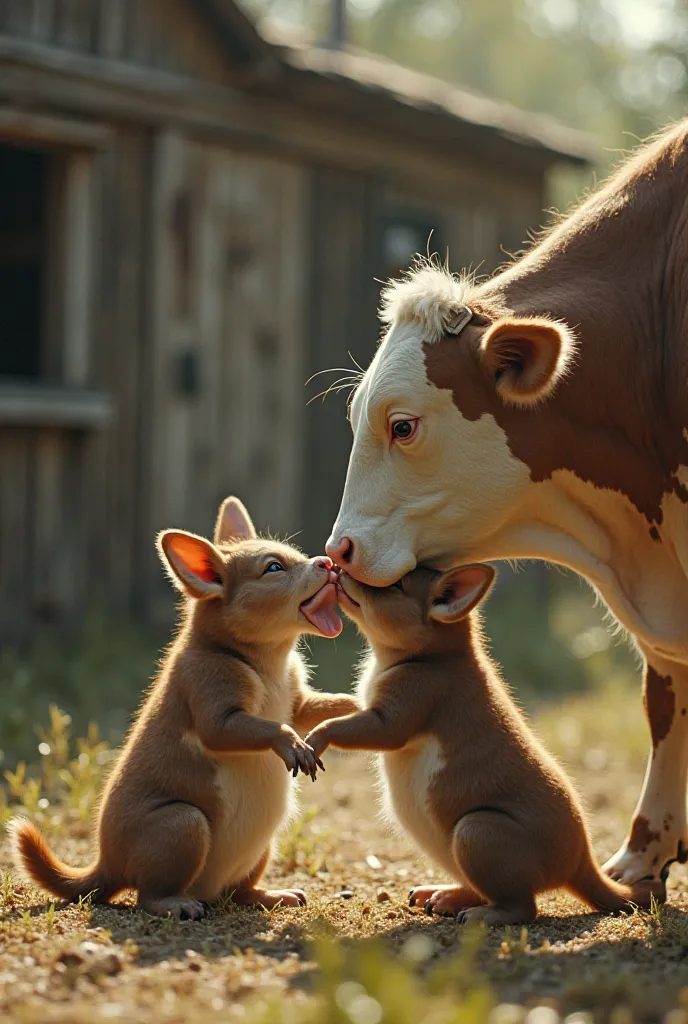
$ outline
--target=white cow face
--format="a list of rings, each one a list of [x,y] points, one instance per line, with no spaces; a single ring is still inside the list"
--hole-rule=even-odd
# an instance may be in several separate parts
[[[498,528],[504,517],[505,496],[527,483],[528,469],[510,454],[505,435],[490,415],[470,423],[455,407],[451,392],[428,383],[418,325],[407,324],[392,330],[363,378],[350,409],[354,438],[341,508],[329,543],[346,536],[353,544],[352,560],[346,566],[348,572],[363,582],[382,586],[389,585],[414,568],[417,562],[452,565],[457,551],[471,552],[477,540]]]
[[[441,568],[463,561],[497,557],[489,540],[507,525],[531,479],[528,466],[512,455],[505,432],[489,409],[496,403],[510,403],[516,413],[530,409],[564,370],[560,356],[566,330],[548,322],[499,320],[487,329],[472,326],[458,337],[448,337],[444,312],[424,298],[424,315],[400,317],[394,322],[356,392],[351,411],[354,439],[341,507],[326,550],[359,581],[381,586],[390,585],[421,562]],[[477,400],[470,418],[461,411],[453,389],[456,376]],[[429,373],[427,364],[436,354],[445,361],[440,373]],[[447,276],[436,270],[445,289]],[[408,288],[413,278],[396,288]],[[456,321],[456,304],[451,314]]]

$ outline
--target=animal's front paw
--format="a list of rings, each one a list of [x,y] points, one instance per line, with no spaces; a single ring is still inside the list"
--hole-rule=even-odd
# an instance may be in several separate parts
[[[673,827],[673,821],[668,814],[663,821],[653,824],[644,816],[635,817],[629,837],[621,849],[605,863],[603,870],[614,880],[626,884],[630,884],[646,879],[659,879],[666,881],[670,865],[674,862],[685,863],[688,858],[688,838]]]
[[[289,771],[296,777],[300,772],[311,777],[315,781],[318,767],[324,771],[324,767],[310,745],[299,737],[297,733],[287,725],[282,725],[280,732],[273,745],[274,751],[281,757]]]
[[[322,763],[320,759],[322,755],[327,749],[331,742],[327,726],[327,722],[318,726],[306,736],[305,741],[313,751],[319,766],[324,770]]]

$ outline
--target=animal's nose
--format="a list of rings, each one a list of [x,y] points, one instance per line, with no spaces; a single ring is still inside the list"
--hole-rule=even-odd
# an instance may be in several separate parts
[[[323,569],[328,570],[335,568],[332,559],[329,557],[319,557],[314,560],[315,567]]]
[[[326,546],[326,552],[334,561],[341,566],[350,563],[353,557],[354,547],[353,543],[348,537],[344,536],[338,539],[331,537]]]

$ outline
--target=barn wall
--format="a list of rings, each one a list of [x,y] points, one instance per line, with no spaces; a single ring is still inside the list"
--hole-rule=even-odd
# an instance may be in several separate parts
[[[310,399],[355,370],[354,359],[364,367],[370,361],[377,341],[376,321],[377,287],[374,276],[378,263],[380,195],[377,183],[372,179],[327,169],[315,169],[310,176],[309,235],[308,253],[309,311],[306,363],[307,376],[326,370],[311,382],[306,392]],[[339,506],[351,442],[351,430],[345,415],[348,389],[311,400],[305,411],[303,444],[306,455],[303,510],[303,543],[313,554],[322,551]]]
[[[151,539],[159,528],[174,526],[209,534],[220,500],[230,492],[241,496],[261,526],[283,534],[301,529],[304,353],[303,343],[304,273],[304,173],[298,166],[192,141],[172,132],[158,139],[154,161],[153,264],[156,269],[151,342],[150,395],[146,432],[149,498],[147,529]],[[169,611],[169,590],[150,564],[154,556],[151,545],[147,574],[155,616],[163,618]]]
[[[206,29],[184,0],[3,0],[0,10],[0,31],[36,43],[79,53],[147,66],[157,70],[224,83],[229,79],[226,64]]]
[[[98,193],[99,211],[96,252],[97,279],[95,292],[91,383],[111,396],[116,414],[111,427],[97,438],[99,475],[88,497],[97,526],[90,565],[98,567],[91,585],[101,598],[119,610],[141,612],[140,573],[142,554],[149,541],[142,518],[145,507],[146,482],[143,473],[142,435],[149,393],[148,360],[150,323],[149,298],[153,282],[153,269],[150,263],[150,239],[146,221],[150,207],[152,137],[146,132],[129,129],[118,132],[108,150],[99,157]]]
[[[21,643],[26,640],[33,622],[59,620],[69,611],[83,605],[87,593],[88,537],[93,525],[86,484],[94,453],[90,436],[80,431],[44,427],[4,426],[0,427],[0,610],[0,638],[11,643]]]
[[[26,638],[33,622],[75,620],[100,601],[123,613],[137,610],[144,525],[141,521],[141,415],[146,389],[143,371],[147,269],[144,215],[149,199],[148,155],[151,146],[146,133],[132,130],[115,132],[106,151],[85,158],[90,166],[88,201],[71,227],[61,171],[56,172],[51,219],[60,223],[62,235],[50,258],[58,264],[79,246],[82,220],[89,235],[90,283],[87,296],[90,313],[83,326],[85,351],[80,353],[71,380],[71,318],[63,294],[58,296],[51,314],[65,329],[48,335],[46,379],[18,387],[27,394],[23,411],[19,397],[11,405],[13,382],[1,381],[0,433],[0,638],[19,642]],[[78,412],[83,403],[80,388],[93,395],[97,414],[84,416]],[[110,423],[97,410],[102,404],[114,409]]]

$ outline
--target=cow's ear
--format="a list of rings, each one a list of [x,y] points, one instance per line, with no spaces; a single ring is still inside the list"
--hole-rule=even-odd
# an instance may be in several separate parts
[[[542,318],[513,318],[498,319],[483,335],[480,345],[480,355],[483,365],[494,380],[498,394],[506,402],[518,405],[531,405],[548,396],[571,367],[576,351],[575,337],[566,325]]]
[[[488,564],[478,563],[452,569],[442,574],[435,582],[431,596],[430,617],[436,621],[444,624],[457,622],[466,617],[486,595],[491,587],[496,575],[494,568]]]

